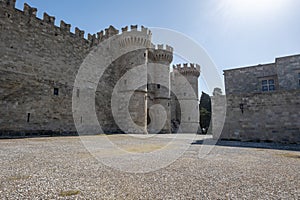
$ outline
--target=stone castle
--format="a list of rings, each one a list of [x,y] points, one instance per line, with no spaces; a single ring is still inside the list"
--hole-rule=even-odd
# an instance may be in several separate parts
[[[85,39],[83,31],[76,27],[74,33],[70,32],[71,25],[61,21],[59,28],[55,24],[55,18],[44,12],[43,19],[36,18],[37,9],[25,4],[22,11],[15,8],[15,0],[0,0],[0,74],[0,107],[1,111],[0,126],[0,137],[7,137],[51,135],[76,135],[79,128],[89,133],[100,133],[96,127],[100,123],[103,133],[150,133],[193,132],[199,128],[198,80],[200,73],[200,66],[196,64],[179,64],[170,69],[173,58],[173,48],[167,45],[153,45],[151,39],[151,31],[144,27],[131,26],[125,27],[120,31],[112,26],[96,34],[89,34]],[[261,65],[228,70],[224,70],[226,97],[219,89],[215,89],[212,98],[212,135],[217,139],[248,141],[264,141],[290,143],[300,143],[300,54],[276,59],[275,63]],[[131,50],[110,62],[100,81],[91,86],[83,87],[77,87],[74,83],[80,67],[91,52],[97,47],[112,38],[116,41],[116,46],[120,51],[124,49]],[[118,118],[112,115],[112,97],[115,85],[121,80],[123,84],[119,91],[122,94],[132,94],[127,109],[131,119],[137,126],[133,127],[123,120],[127,115],[122,109],[122,102],[117,102],[120,110]],[[137,74],[135,79],[142,77],[144,84],[137,88],[131,86],[132,79],[122,79],[126,73],[140,65],[148,67],[141,73]],[[74,108],[80,100],[95,106],[97,122],[90,119],[90,107],[84,108],[86,112],[81,113]],[[93,93],[95,98],[86,98],[89,93]],[[84,81],[88,82],[91,77],[86,77]],[[97,52],[100,57],[102,52]]]
[[[196,64],[179,64],[170,69],[173,58],[173,48],[167,45],[154,45],[151,41],[151,31],[144,27],[139,28],[136,26],[126,27],[119,31],[112,26],[96,34],[89,34],[85,39],[83,31],[76,27],[74,33],[70,32],[71,25],[61,21],[59,28],[55,24],[55,18],[44,12],[43,19],[36,18],[37,9],[25,4],[22,11],[15,8],[15,0],[0,0],[0,46],[0,78],[1,82],[0,89],[0,108],[1,112],[0,125],[0,135],[4,137],[46,135],[72,135],[78,133],[74,124],[90,122],[89,115],[73,117],[72,108],[72,94],[76,91],[75,103],[85,97],[85,91],[81,88],[74,88],[74,82],[79,69],[85,58],[100,44],[112,37],[119,41],[119,49],[132,47],[132,51],[120,56],[109,65],[96,87],[94,102],[98,121],[104,133],[118,133],[122,132],[139,133],[147,133],[158,132],[162,133],[181,132],[189,132],[198,128],[199,124],[198,79],[200,75],[200,66]],[[127,71],[145,63],[150,66],[145,74],[147,78],[144,85],[139,88],[127,88],[123,92],[133,91],[128,108],[131,117],[134,123],[138,125],[140,129],[121,130],[114,119],[111,108],[111,100],[114,87],[119,80]],[[154,116],[159,116],[151,111],[151,106],[161,104],[166,119],[160,130],[155,130],[155,123],[160,123],[161,119]],[[184,76],[190,85],[181,84],[179,76]],[[165,66],[164,72],[156,71],[156,65]],[[193,88],[193,95],[185,89],[189,86]],[[170,84],[170,89],[164,86]],[[93,127],[93,122],[87,124]],[[125,80],[125,84],[131,80]]]
[[[277,58],[274,63],[228,70],[224,70],[226,96],[221,94],[220,90],[216,89],[212,98],[212,126],[214,137],[222,139],[245,141],[258,141],[288,143],[296,143],[300,144],[300,55],[294,55],[285,57]]]

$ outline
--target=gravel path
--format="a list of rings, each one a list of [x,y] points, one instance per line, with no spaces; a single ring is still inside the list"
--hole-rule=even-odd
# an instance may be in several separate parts
[[[199,150],[205,145],[197,144],[191,145],[185,153],[171,164],[158,170],[146,173],[128,173],[111,168],[103,164],[89,153],[78,137],[66,137],[62,138],[44,138],[9,140],[0,140],[0,199],[300,199],[300,146],[295,146],[276,146],[276,149],[269,149],[275,146],[260,144],[250,144],[243,147],[237,142],[225,142],[215,146],[209,154],[203,158],[199,158]],[[123,136],[114,136],[113,142],[138,147],[129,149],[139,153],[148,152],[156,149],[168,139],[163,137],[152,139],[144,150],[139,145],[142,140],[136,139],[126,141]],[[142,144],[146,144],[149,139],[143,139]],[[158,159],[152,158],[154,164]],[[291,150],[284,150],[287,147]],[[92,141],[94,137],[89,137]]]

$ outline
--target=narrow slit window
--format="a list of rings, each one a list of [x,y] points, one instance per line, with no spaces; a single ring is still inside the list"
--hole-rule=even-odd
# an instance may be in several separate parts
[[[28,113],[27,114],[27,123],[31,122],[30,121],[30,115],[32,114]]]
[[[300,71],[298,74],[298,86],[300,86]]]
[[[80,95],[80,90],[78,88],[77,90],[77,95],[78,99]]]
[[[59,95],[59,89],[58,88],[54,88],[54,95],[57,96]]]

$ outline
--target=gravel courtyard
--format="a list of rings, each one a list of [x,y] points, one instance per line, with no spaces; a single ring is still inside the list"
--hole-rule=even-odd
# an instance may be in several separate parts
[[[221,142],[217,145],[207,144],[202,144],[203,136],[198,136],[195,140],[181,156],[169,165],[156,170],[143,173],[129,173],[104,164],[92,154],[88,150],[79,137],[38,138],[10,140],[0,140],[0,199],[300,199],[300,147],[296,145],[283,146],[279,145],[231,142]],[[106,137],[113,143],[130,154],[147,155],[151,152],[162,148],[170,141],[167,137],[139,138],[121,135]],[[115,157],[113,161],[116,167],[125,159],[127,154],[118,153],[114,150],[102,148],[104,150],[99,152],[103,158]],[[181,139],[177,141],[164,150],[170,156],[177,151],[176,144],[181,147]],[[203,157],[199,157],[199,152],[203,146],[213,147],[209,154]],[[94,141],[107,136],[88,136],[83,139]],[[159,158],[151,157],[151,163],[159,163]],[[140,167],[144,167],[142,162]]]

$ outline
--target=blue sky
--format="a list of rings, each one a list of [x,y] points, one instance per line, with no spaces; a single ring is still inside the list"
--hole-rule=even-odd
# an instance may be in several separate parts
[[[149,1],[135,0],[111,0],[107,1],[97,0],[73,1],[61,0],[42,1],[38,0],[17,0],[17,8],[22,9],[25,2],[34,7],[38,7],[38,15],[41,19],[43,12],[56,16],[56,25],[62,19],[68,23],[72,24],[72,31],[76,26],[88,32],[95,33],[111,25],[119,29],[124,26],[134,24],[143,25],[149,27],[159,27],[171,29],[183,33],[194,40],[204,48],[217,67],[221,75],[223,70],[227,69],[244,66],[261,64],[269,62],[274,62],[275,57],[300,53],[300,1],[296,0],[179,0],[153,0]]]

